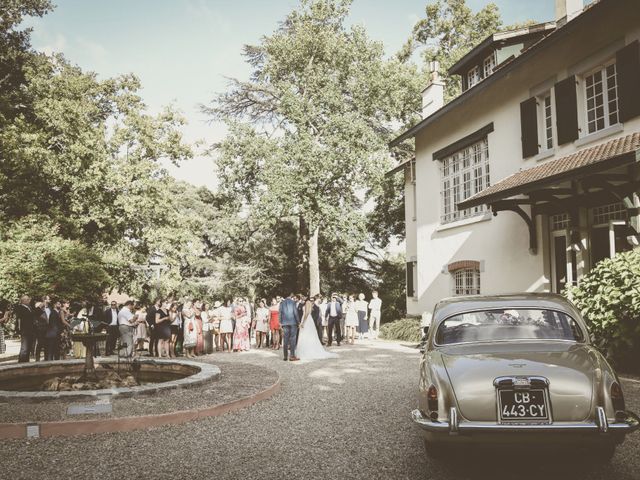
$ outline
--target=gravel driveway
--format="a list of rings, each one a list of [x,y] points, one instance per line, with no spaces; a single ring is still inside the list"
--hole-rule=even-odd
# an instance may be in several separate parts
[[[235,361],[270,367],[280,372],[283,391],[271,399],[234,413],[182,425],[125,433],[104,434],[69,438],[5,441],[0,446],[0,479],[19,479],[142,478],[147,479],[339,479],[457,479],[480,478],[503,479],[640,479],[640,433],[634,434],[618,451],[612,465],[605,468],[575,467],[582,459],[523,453],[518,458],[504,452],[470,452],[436,461],[426,458],[418,432],[412,427],[408,414],[413,407],[418,370],[418,353],[414,350],[390,343],[374,342],[364,345],[333,347],[340,355],[338,359],[299,364],[284,361],[269,350],[242,354],[214,354],[207,361]],[[640,412],[640,383],[625,382],[629,407]],[[184,403],[189,404],[189,392],[185,390]]]

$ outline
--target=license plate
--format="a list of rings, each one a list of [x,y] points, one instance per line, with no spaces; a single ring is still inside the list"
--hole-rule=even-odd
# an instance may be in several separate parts
[[[507,422],[534,421],[544,421],[549,419],[548,405],[546,399],[545,391],[541,389],[523,390],[501,390],[498,391],[500,415],[500,419]]]

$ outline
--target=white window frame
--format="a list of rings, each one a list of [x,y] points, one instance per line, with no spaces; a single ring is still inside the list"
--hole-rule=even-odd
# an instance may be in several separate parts
[[[556,118],[556,110],[553,89],[544,92],[536,96],[537,108],[539,148],[541,152],[546,152],[552,150],[555,146],[557,141],[555,128]]]
[[[612,204],[601,205],[594,207],[590,210],[591,220],[592,226],[595,227],[607,226],[612,221],[627,221],[628,215],[626,208],[622,202],[610,203]]]
[[[412,187],[412,206],[413,210],[412,215],[412,221],[416,222],[417,218],[417,195],[416,172],[416,161],[412,160],[410,164],[410,175]]]
[[[492,74],[496,66],[496,53],[494,50],[489,56],[484,59],[483,64],[483,78],[486,78]]]
[[[407,298],[416,300],[418,297],[417,280],[418,282],[417,265],[417,260],[410,260],[407,264],[411,264],[411,276],[413,284],[413,292],[407,292]],[[407,274],[408,276],[408,271]]]
[[[628,215],[623,203],[618,202],[612,204],[602,205],[591,208],[589,213],[590,217],[591,229],[607,229],[609,238],[609,257],[613,258],[617,252],[615,249],[615,227],[627,225],[628,221]]]
[[[484,138],[440,160],[441,182],[441,198],[440,221],[441,225],[484,214],[487,210],[486,204],[463,210],[457,210],[457,204],[490,186],[490,172],[489,161],[488,138]]]
[[[620,124],[619,111],[618,79],[617,67],[614,59],[612,59],[595,67],[581,75],[581,81],[583,85],[581,89],[581,132],[583,137],[596,134],[612,126]],[[602,106],[603,112],[602,123],[602,127],[598,128],[597,116],[591,122],[589,119],[589,111],[596,109],[595,102],[593,108],[589,108],[589,91],[588,78],[598,73],[600,73],[602,85]],[[613,101],[610,97],[612,91],[615,92],[615,120],[612,124],[611,118]],[[615,70],[615,75],[612,77],[607,77],[607,71],[612,65]],[[610,86],[610,78],[614,79],[615,85]],[[590,130],[590,124],[594,123],[593,130]]]
[[[477,65],[468,71],[467,76],[467,88],[470,88],[480,82],[481,78],[480,70],[478,66]]]
[[[453,290],[452,292],[453,296],[468,295],[479,295],[481,291],[481,286],[480,269],[472,267],[466,267],[455,270],[451,273],[453,280]]]
[[[551,288],[554,293],[562,293],[556,290],[556,286],[558,282],[558,275],[556,261],[556,250],[555,237],[564,237],[566,248],[566,263],[565,268],[566,272],[565,285],[577,285],[577,278],[574,278],[574,268],[577,273],[577,266],[573,262],[573,257],[571,253],[571,242],[570,219],[568,214],[559,214],[550,216],[549,220],[551,237],[550,254],[552,278],[551,276],[552,283]]]

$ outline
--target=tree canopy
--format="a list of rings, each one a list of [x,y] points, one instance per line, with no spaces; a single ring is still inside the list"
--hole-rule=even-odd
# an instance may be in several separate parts
[[[422,73],[428,72],[430,62],[435,61],[439,62],[439,76],[445,83],[445,102],[451,101],[461,93],[461,79],[448,74],[448,69],[487,37],[499,31],[518,28],[533,23],[529,21],[504,27],[498,7],[492,2],[475,12],[468,6],[466,0],[436,0],[425,5],[425,17],[417,21],[408,39],[396,56],[402,62],[410,63],[418,59]],[[369,215],[368,228],[379,245],[386,245],[394,238],[402,238],[404,234],[404,180],[399,173],[392,178],[385,179],[376,197],[377,209]],[[394,149],[394,154],[399,161],[406,161],[414,155],[413,140],[407,140]],[[418,118],[414,118],[407,127],[417,122]],[[426,86],[426,77],[422,87]]]
[[[389,58],[380,42],[371,40],[362,26],[349,26],[351,0],[301,0],[272,33],[242,51],[252,73],[247,80],[231,79],[228,90],[202,109],[213,119],[227,124],[229,134],[212,148],[220,184],[216,192],[181,182],[169,176],[163,165],[191,158],[194,149],[182,139],[183,116],[171,107],[152,115],[140,96],[141,83],[133,73],[104,79],[69,62],[62,54],[44,55],[30,46],[30,31],[20,27],[25,16],[42,16],[53,8],[49,0],[10,0],[0,3],[0,215],[4,221],[0,225],[0,297],[23,293],[87,297],[90,292],[113,287],[138,297],[160,295],[276,295],[299,289],[357,291],[379,287],[389,315],[400,315],[404,302],[402,293],[403,261],[383,253],[392,238],[404,232],[403,180],[383,176],[391,165],[387,142],[419,119],[421,90],[426,83],[425,62],[439,60],[443,71],[482,39],[503,26],[494,4],[474,14],[463,0],[440,0],[426,5],[426,17],[418,22],[402,51]],[[447,78],[447,98],[457,94],[455,82]],[[420,52],[421,65],[414,64],[415,52]],[[400,155],[411,155],[411,144]],[[151,267],[162,270],[159,279]]]
[[[478,11],[474,13],[464,0],[438,0],[425,6],[425,18],[418,20],[409,38],[398,54],[398,58],[403,61],[407,61],[415,51],[419,51],[423,66],[427,66],[431,61],[438,61],[440,65],[440,75],[445,83],[445,101],[450,101],[461,93],[461,84],[459,80],[448,75],[448,69],[488,36],[504,28],[499,9],[494,3],[490,3]]]
[[[57,234],[55,225],[45,218],[31,217],[13,224],[12,228],[0,233],[0,299],[15,299],[26,292],[33,294],[47,294],[70,299],[93,299],[111,285],[111,279],[99,254],[77,240],[64,239]]]
[[[250,231],[272,228],[280,222],[290,222],[297,226],[298,243],[297,254],[299,270],[310,273],[311,290],[317,292],[319,279],[318,243],[328,238],[344,247],[344,260],[348,263],[366,238],[365,219],[362,210],[368,189],[379,184],[389,164],[386,145],[394,131],[394,125],[404,121],[418,109],[420,78],[413,66],[385,58],[383,45],[368,38],[361,26],[347,27],[347,21],[351,0],[303,0],[299,8],[290,13],[274,33],[263,38],[259,45],[246,46],[243,54],[253,70],[249,81],[232,80],[229,91],[218,97],[206,111],[215,118],[228,122],[230,133],[217,147],[221,190],[236,203],[245,216]]]
[[[178,162],[191,156],[193,151],[182,139],[180,130],[185,120],[170,107],[157,115],[150,115],[139,94],[140,81],[132,74],[101,80],[93,72],[85,72],[70,63],[60,54],[50,56],[34,51],[30,45],[30,30],[20,30],[20,22],[27,15],[41,16],[52,8],[50,1],[13,0],[0,5],[0,181],[0,233],[11,241],[15,252],[24,252],[20,260],[33,272],[31,261],[36,261],[36,254],[28,254],[39,233],[44,243],[35,246],[36,250],[59,252],[61,262],[90,252],[86,261],[102,264],[109,275],[96,274],[96,282],[86,282],[95,287],[106,278],[111,279],[105,286],[134,291],[144,284],[146,276],[140,268],[154,255],[168,255],[171,248],[182,251],[185,245],[166,244],[151,226],[177,227],[179,210],[170,188],[175,182],[162,166],[162,161]],[[45,288],[46,282],[35,282],[30,288]],[[72,274],[62,263],[57,268],[62,272]],[[35,224],[48,226],[35,230],[26,227]],[[48,292],[33,289],[27,293],[38,295]],[[23,230],[30,235],[14,235]],[[3,292],[17,292],[6,287]],[[169,233],[170,238],[183,238]],[[76,290],[65,289],[69,295]]]

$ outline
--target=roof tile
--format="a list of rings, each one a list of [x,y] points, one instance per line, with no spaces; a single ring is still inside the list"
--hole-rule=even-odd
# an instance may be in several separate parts
[[[467,208],[471,206],[482,204],[479,200],[504,192],[505,197],[521,193],[515,190],[521,189],[532,183],[545,179],[551,181],[556,177],[576,169],[611,160],[617,157],[637,151],[640,147],[640,132],[636,132],[629,135],[617,138],[595,146],[580,150],[570,155],[546,162],[535,167],[520,171],[507,177],[460,203],[458,208]]]

